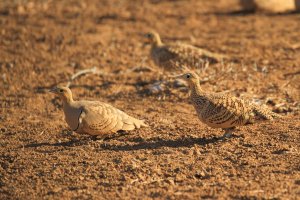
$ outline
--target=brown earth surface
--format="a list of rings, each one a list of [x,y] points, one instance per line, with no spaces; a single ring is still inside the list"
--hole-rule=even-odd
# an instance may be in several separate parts
[[[0,125],[0,199],[145,199],[223,199],[297,199],[300,195],[300,117],[299,113],[300,75],[300,14],[281,15],[229,12],[232,7],[219,1],[197,0],[160,0],[130,1],[122,0],[54,1],[50,0],[32,1],[2,1],[0,3]],[[143,34],[150,30],[157,30],[166,42],[180,41],[198,46],[212,51],[228,55],[232,59],[219,64],[207,65],[200,69],[203,88],[208,91],[220,92],[224,91],[267,105],[274,111],[283,115],[284,119],[262,122],[238,128],[231,139],[221,140],[222,131],[210,128],[199,122],[192,106],[187,99],[187,90],[172,83],[166,85],[163,92],[151,90],[152,84],[162,78],[149,58],[149,45],[145,45]],[[96,66],[103,74],[82,76],[74,80],[71,87],[76,99],[95,99],[108,102],[134,116],[146,120],[150,127],[129,132],[125,135],[107,140],[92,140],[87,136],[70,132],[64,119],[60,100],[46,90],[59,83],[66,83],[73,73]]]

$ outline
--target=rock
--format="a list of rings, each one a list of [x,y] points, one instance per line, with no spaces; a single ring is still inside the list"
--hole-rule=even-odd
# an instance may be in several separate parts
[[[260,10],[261,11],[273,13],[282,13],[289,12],[293,11],[300,10],[300,0],[239,0],[240,5],[244,11]]]
[[[299,0],[254,0],[256,6],[258,10],[260,10],[273,13],[282,13],[286,12],[295,11],[296,9],[296,3],[297,1],[299,6]],[[299,7],[298,8],[299,10]]]

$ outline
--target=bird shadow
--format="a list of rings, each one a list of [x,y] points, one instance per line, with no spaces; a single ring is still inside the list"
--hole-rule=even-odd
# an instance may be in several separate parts
[[[71,147],[80,146],[86,144],[90,141],[91,141],[91,138],[82,138],[80,139],[73,139],[69,141],[61,142],[51,143],[47,142],[37,143],[33,143],[22,146],[21,148],[32,148],[48,146],[57,147]]]
[[[183,147],[191,147],[197,145],[204,146],[210,144],[214,144],[221,141],[225,141],[228,140],[223,137],[201,138],[197,138],[191,137],[174,139],[174,140],[170,139],[166,140],[164,139],[156,138],[145,141],[140,138],[132,138],[127,140],[131,142],[136,142],[136,144],[129,144],[119,145],[109,144],[109,140],[114,140],[124,135],[121,134],[120,136],[104,138],[88,137],[77,139],[73,139],[69,141],[52,143],[47,142],[37,143],[33,143],[21,146],[20,148],[29,148],[46,147],[44,146],[53,147],[73,147],[85,145],[91,142],[101,139],[102,141],[100,145],[101,150],[122,151],[150,150],[158,149],[164,147],[178,148]],[[231,137],[239,137],[234,135]]]
[[[71,139],[70,141],[61,142],[51,143],[47,142],[37,143],[33,143],[21,146],[20,148],[34,148],[46,146],[59,147],[73,147],[85,145],[93,141],[107,141],[121,137],[128,135],[128,133],[123,131],[119,131],[118,134],[114,134],[106,137],[90,136],[89,136],[78,138]]]
[[[198,145],[205,146],[205,145],[217,143],[218,141],[222,141],[225,139],[222,137],[215,137],[211,138],[180,138],[173,140],[168,140],[158,139],[154,141],[152,141],[140,142],[140,140],[136,140],[140,143],[136,144],[114,145],[107,144],[105,143],[101,144],[101,148],[104,150],[121,151],[126,151],[145,150],[149,150],[158,149],[164,147],[178,148],[181,147],[191,147],[196,144]]]

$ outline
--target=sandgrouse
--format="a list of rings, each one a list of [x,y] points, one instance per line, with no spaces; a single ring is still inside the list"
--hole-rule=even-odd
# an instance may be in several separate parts
[[[152,44],[150,55],[155,64],[162,68],[162,69],[167,71],[182,70],[179,66],[188,66],[201,67],[205,61],[209,61],[211,63],[215,63],[221,61],[225,56],[219,54],[213,53],[203,49],[190,45],[181,43],[165,44],[161,41],[159,34],[153,31],[146,34],[147,41]]]
[[[87,134],[95,136],[100,135],[114,133],[121,130],[127,131],[142,127],[147,127],[143,120],[137,119],[128,115],[122,111],[106,103],[98,101],[88,101],[84,100],[80,101],[73,101],[72,93],[70,89],[66,87],[55,87],[50,91],[58,95],[62,99],[63,103],[63,109],[66,121],[69,126],[74,132]]]
[[[241,126],[254,121],[254,117],[258,115],[259,116],[265,119],[271,120],[276,117],[281,118],[282,116],[271,111],[263,107],[227,94],[221,93],[212,93],[206,92],[202,89],[200,85],[199,78],[194,72],[189,72],[175,77],[179,78],[184,79],[188,84],[190,91],[190,98],[193,105],[201,122],[202,122],[213,128],[222,128],[225,132],[224,137],[230,136],[233,130],[237,126]]]

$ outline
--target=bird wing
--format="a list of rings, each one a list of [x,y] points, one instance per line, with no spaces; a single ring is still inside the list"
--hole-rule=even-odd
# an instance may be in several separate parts
[[[204,119],[209,123],[217,124],[222,125],[226,128],[225,126],[231,126],[242,125],[246,123],[250,120],[253,115],[253,108],[251,103],[233,96],[232,96],[225,94],[212,94],[207,96],[208,103],[205,109],[204,116],[205,114]]]
[[[204,61],[207,60],[213,63],[215,63],[221,60],[221,59],[225,57],[219,54],[213,53],[204,49],[198,48],[194,46],[186,44],[179,43],[175,43],[167,46],[168,50],[173,54],[176,54],[179,61],[184,62],[179,64],[188,64],[192,66],[194,66],[198,65]]]
[[[159,64],[162,63],[162,64],[167,63],[171,60],[175,59],[179,56],[174,52],[170,51],[168,46],[162,45],[164,46],[154,47],[152,50],[152,57],[154,58],[155,62]]]
[[[138,120],[128,115],[124,112],[108,104],[102,102],[98,102],[89,102],[84,104],[81,116],[81,125],[82,131],[94,135],[112,133],[116,132],[120,130],[132,130],[139,126],[135,125],[142,120]]]

